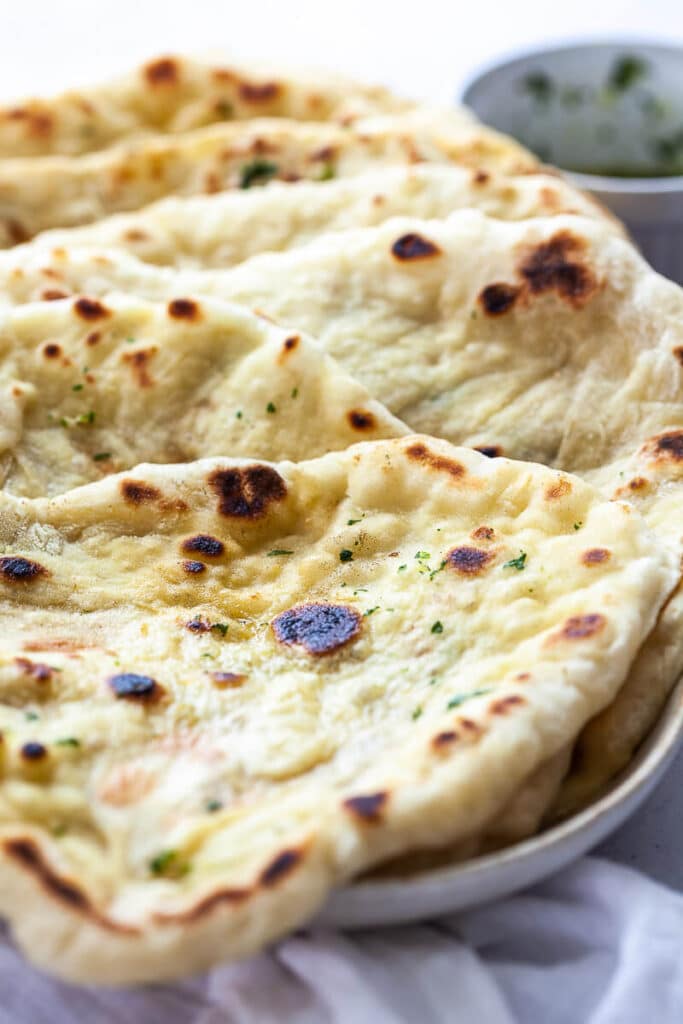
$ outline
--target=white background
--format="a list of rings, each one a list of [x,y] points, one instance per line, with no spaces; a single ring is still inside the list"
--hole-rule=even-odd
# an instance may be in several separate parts
[[[58,89],[108,75],[155,53],[171,50],[220,51],[240,57],[265,57],[339,70],[382,82],[411,95],[449,101],[469,71],[501,53],[543,42],[590,36],[642,36],[661,41],[683,40],[683,0],[453,0],[449,3],[436,0],[335,0],[181,0],[0,0],[0,91],[15,98],[33,90]]]
[[[21,0],[0,0],[0,98],[11,98],[83,84],[118,73],[151,56],[164,52],[215,52],[242,58],[272,58],[281,63],[304,64],[341,71],[386,84],[405,94],[448,103],[459,93],[462,83],[477,67],[503,54],[542,43],[590,37],[647,38],[655,41],[683,43],[683,0],[493,0],[444,3],[433,0],[396,0],[392,3],[348,0],[331,4],[323,0],[240,0]],[[607,852],[683,890],[683,754],[647,806],[604,848]]]

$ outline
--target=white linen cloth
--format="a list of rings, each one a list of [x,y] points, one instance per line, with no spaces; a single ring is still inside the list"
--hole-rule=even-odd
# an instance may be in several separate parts
[[[6,938],[0,941],[0,1024],[284,1024],[627,1024],[681,1024],[683,1020],[683,896],[630,869],[598,858],[586,858],[546,883],[490,906],[419,925],[341,933],[320,930],[297,934],[249,961],[215,969],[207,975],[173,985],[144,987],[133,991],[107,991],[62,985],[27,967]]]

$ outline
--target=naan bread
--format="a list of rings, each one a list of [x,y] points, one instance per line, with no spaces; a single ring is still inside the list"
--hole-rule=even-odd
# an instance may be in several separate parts
[[[123,78],[90,88],[70,91],[56,97],[25,100],[0,108],[0,157],[35,157],[56,154],[78,155],[98,150],[141,132],[179,133],[218,122],[267,116],[312,121],[335,120],[346,124],[364,115],[381,112],[398,112],[414,105],[393,95],[382,87],[364,85],[326,72],[293,72],[267,66],[204,62],[167,54],[150,61]]]
[[[145,137],[80,157],[51,156],[0,161],[0,245],[4,247],[19,243],[48,228],[83,225],[115,212],[133,210],[169,195],[191,195],[258,186],[275,178],[288,181],[303,178],[316,180],[357,175],[372,167],[403,165],[422,162],[453,163],[484,171],[496,169],[512,173],[537,172],[539,162],[518,144],[474,123],[464,122],[458,113],[420,110],[399,115],[364,119],[347,129],[330,124],[267,119],[215,125],[178,135]]]
[[[29,304],[18,308],[0,320],[0,480],[5,490],[29,497],[58,493],[144,461],[179,462],[229,452],[236,456],[300,460],[347,447],[360,439],[397,437],[408,430],[305,335],[278,327],[244,309],[216,300],[182,300],[159,305],[120,295],[103,302],[85,299]]]
[[[491,217],[514,221],[536,216],[576,213],[594,217],[608,217],[599,205],[558,177],[543,173],[514,176],[481,171],[453,165],[425,164],[406,167],[391,167],[324,183],[302,181],[294,185],[275,182],[258,189],[228,192],[215,195],[165,199],[133,213],[116,215],[83,227],[43,232],[30,244],[51,247],[91,246],[124,249],[146,262],[179,267],[226,268],[261,253],[295,248],[326,232],[380,224],[395,216],[444,219],[457,209],[476,208]],[[621,226],[614,220],[614,231],[621,231]]]
[[[640,471],[620,463],[642,447],[643,457],[657,464],[663,481],[642,511],[661,537],[678,542],[683,535],[679,478],[683,441],[650,439],[683,429],[683,292],[648,268],[633,247],[598,220],[567,216],[506,223],[464,210],[441,222],[401,218],[373,228],[325,236],[290,253],[262,255],[228,271],[181,272],[147,266],[124,254],[104,253],[99,263],[90,250],[69,250],[49,256],[29,246],[13,268],[14,253],[5,256],[3,289],[16,301],[39,294],[41,263],[58,275],[61,287],[100,293],[114,287],[162,297],[177,289],[218,294],[259,307],[283,322],[310,330],[339,362],[412,428],[516,458],[528,458],[592,476],[607,496],[633,480],[619,495],[629,501],[638,496]],[[579,749],[571,784],[587,798],[627,761],[683,667],[682,598],[673,598],[651,641],[645,646],[621,695]]]
[[[539,765],[560,752],[589,717],[612,700],[679,571],[626,503],[606,503],[581,480],[542,467],[489,458],[426,437],[359,445],[300,465],[205,459],[187,466],[145,466],[51,499],[28,500],[0,494],[0,670],[3,779],[0,789],[1,904],[25,953],[49,970],[86,982],[124,983],[191,973],[224,958],[245,955],[309,918],[332,887],[387,857],[429,845],[465,840],[485,827]]]
[[[48,289],[97,297],[115,289],[165,301],[180,296],[214,295],[260,310],[282,324],[309,332],[349,372],[412,429],[573,471],[590,472],[632,452],[675,414],[664,402],[680,393],[683,369],[676,350],[683,347],[683,291],[650,270],[634,248],[601,220],[565,215],[507,223],[467,209],[438,222],[398,217],[375,227],[327,234],[290,252],[263,254],[227,270],[178,270],[145,264],[126,253],[78,247],[50,251],[32,245],[0,257],[0,292],[8,303],[38,299]]]

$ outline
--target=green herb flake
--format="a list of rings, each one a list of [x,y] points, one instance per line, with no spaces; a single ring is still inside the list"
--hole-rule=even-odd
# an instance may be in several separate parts
[[[128,337],[125,339],[127,344],[134,344],[136,341],[136,339],[132,337]]]
[[[242,419],[243,415],[242,411],[240,410],[239,409],[236,413],[236,419]]]
[[[212,799],[206,802],[206,811],[209,813],[214,813],[219,811],[223,809],[224,805],[220,800]]]
[[[225,637],[229,629],[229,625],[225,623],[214,623],[210,626],[210,630],[215,633],[217,633],[224,637]]]
[[[93,410],[90,410],[86,413],[81,414],[76,418],[75,423],[78,425],[91,425],[95,422],[96,414]]]
[[[334,165],[329,161],[323,164],[316,180],[323,182],[334,179],[336,175],[336,170]]]
[[[369,616],[376,612],[378,609],[379,611],[380,606],[375,606],[369,609],[368,609],[363,613],[365,617]]]
[[[80,747],[80,740],[74,737],[66,737],[56,740],[55,743],[57,746],[77,748]]]
[[[491,688],[482,688],[463,694],[458,695],[452,698],[448,701],[446,706],[448,710],[458,707],[470,699],[487,694],[491,692]]]
[[[573,524],[573,527],[576,532],[577,531],[583,526],[583,522],[582,521],[578,521]]]
[[[26,711],[24,716],[27,721],[36,721],[40,718],[39,714],[34,711]]]
[[[161,877],[182,878],[189,870],[189,865],[179,861],[178,852],[174,850],[167,850],[161,852],[149,862],[149,867],[152,874]]]
[[[618,92],[624,92],[641,79],[647,76],[649,69],[645,61],[634,55],[626,54],[616,59],[609,73],[608,86],[611,90]]]
[[[297,398],[299,393],[299,389],[296,387],[294,387],[291,392],[291,396],[292,400]]]
[[[111,458],[111,452],[98,452],[93,455],[93,460],[97,462],[107,460]]]
[[[339,553],[339,558],[340,562],[344,563],[349,562],[353,559],[353,552],[348,549],[341,549]]]
[[[273,414],[277,411],[276,407],[272,401],[267,404],[266,408],[266,412],[269,414]]]
[[[347,525],[350,526],[356,525],[362,521],[362,517],[357,519],[351,519],[347,520]]]
[[[57,838],[62,837],[67,834],[67,826],[64,824],[60,824],[53,827],[51,831],[53,836]]]
[[[425,551],[419,551],[414,555],[415,559],[421,561],[430,559],[430,554]]]
[[[551,78],[546,72],[540,70],[528,73],[523,79],[521,83],[523,90],[529,94],[533,100],[539,103],[548,103],[554,95],[555,90],[555,86]]]
[[[256,184],[265,184],[275,176],[278,172],[278,165],[273,162],[261,159],[257,159],[243,166],[241,170],[240,184],[240,188],[247,189]]]
[[[525,567],[527,556],[525,552],[521,551],[519,556],[504,563],[502,568],[513,568],[519,571],[523,570]]]
[[[431,634],[442,634],[444,629],[443,625],[441,621],[437,620],[433,624],[431,628]]]
[[[438,568],[434,569],[429,572],[429,577],[430,581],[433,580],[436,575],[444,569],[447,564],[447,560],[442,560]]]
[[[397,572],[401,572],[406,570],[407,568],[407,564],[403,564],[399,566],[398,567]]]
[[[82,383],[77,383],[72,386],[72,391],[77,392],[83,390],[84,386]]]
[[[294,554],[293,550],[285,549],[272,549],[267,553],[267,557],[287,556]]]
[[[415,721],[420,718],[423,712],[423,709],[420,705],[413,710],[411,717],[413,721]]]

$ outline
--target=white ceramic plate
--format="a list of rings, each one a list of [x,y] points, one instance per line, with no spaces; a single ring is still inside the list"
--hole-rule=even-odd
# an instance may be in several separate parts
[[[625,771],[615,779],[607,793],[582,812],[541,834],[501,851],[450,867],[425,872],[406,879],[358,882],[334,894],[315,920],[317,924],[351,928],[358,928],[412,921],[472,907],[515,892],[556,872],[602,841],[631,815],[649,795],[673,759],[683,735],[683,683],[681,679],[671,695],[657,724]]]

